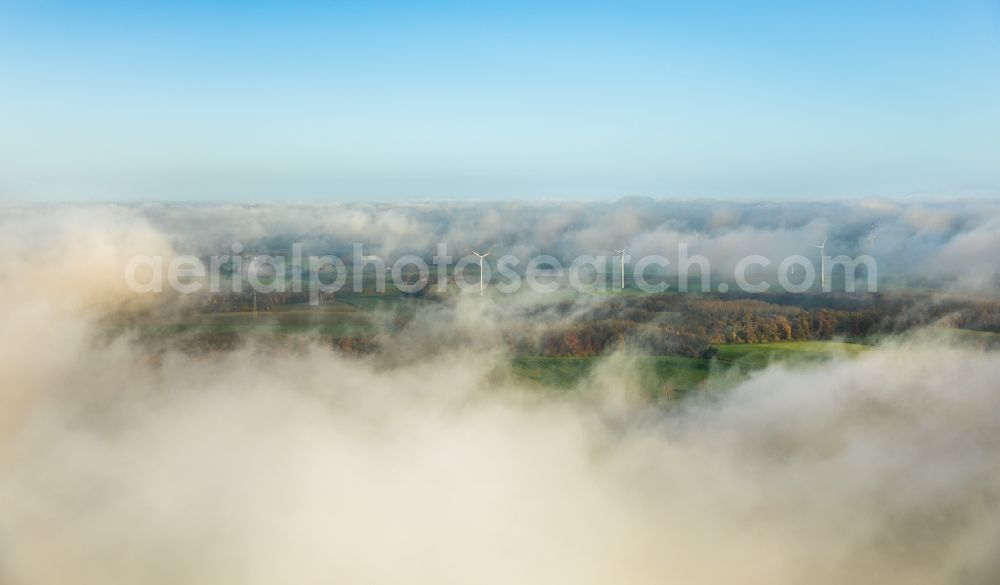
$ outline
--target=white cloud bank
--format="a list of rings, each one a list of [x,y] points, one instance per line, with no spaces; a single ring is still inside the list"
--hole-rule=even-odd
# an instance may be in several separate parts
[[[164,237],[132,211],[56,211],[44,219],[7,224],[0,301],[3,416],[0,420],[0,581],[13,584],[426,583],[903,583],[992,583],[1000,576],[1000,471],[995,460],[1000,438],[1000,362],[994,354],[923,339],[793,372],[771,367],[716,402],[667,411],[607,398],[627,390],[605,380],[574,397],[555,398],[488,381],[495,363],[490,353],[448,355],[387,369],[320,349],[285,353],[241,351],[205,356],[169,354],[154,360],[123,338],[109,344],[95,338],[95,319],[132,301],[115,279],[132,250],[156,246],[170,253]],[[87,266],[57,287],[41,286],[66,263]]]

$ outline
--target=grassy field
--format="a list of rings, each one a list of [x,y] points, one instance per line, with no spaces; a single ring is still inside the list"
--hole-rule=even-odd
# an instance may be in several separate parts
[[[151,319],[130,325],[128,329],[150,337],[167,337],[181,334],[228,337],[245,334],[286,335],[316,335],[332,338],[367,336],[375,334],[379,329],[379,323],[375,313],[377,307],[373,305],[367,307],[357,300],[346,302],[338,299],[321,303],[315,306],[305,304],[277,305],[266,311],[259,311],[256,317],[249,311],[190,314],[180,318]]]
[[[585,379],[604,358],[596,357],[549,357],[532,356],[513,358],[512,367],[520,378],[550,386],[572,386]],[[654,382],[660,385],[668,384],[677,388],[691,388],[700,385],[709,375],[712,365],[711,360],[670,356],[641,356],[629,363],[639,368],[638,377],[646,382]]]
[[[719,346],[715,359],[668,356],[640,356],[629,362],[632,379],[651,395],[666,395],[677,397],[713,384],[725,386],[773,363],[780,363],[794,367],[818,363],[836,356],[853,357],[871,348],[865,345],[834,341],[805,341],[798,342],[769,343]],[[536,357],[515,357],[511,363],[512,370],[519,379],[550,388],[570,388],[584,381],[607,357]]]
[[[749,344],[728,344],[717,346],[718,352],[716,356],[717,361],[728,366],[736,366],[746,370],[760,369],[774,362],[794,365],[812,363],[836,356],[853,357],[869,349],[870,346],[857,343],[834,341],[790,341],[786,342]]]

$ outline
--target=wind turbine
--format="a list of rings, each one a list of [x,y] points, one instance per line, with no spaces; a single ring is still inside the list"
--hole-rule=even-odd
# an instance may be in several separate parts
[[[252,319],[258,319],[257,298],[257,293],[256,286],[250,283],[252,290]],[[257,257],[255,256],[251,261],[248,270],[248,280],[249,278],[249,270],[252,269],[256,271],[258,266]]]
[[[828,238],[824,238],[824,239],[820,244],[815,246],[820,249],[821,257],[821,290],[825,290],[825,246],[827,242]]]
[[[863,240],[868,242],[869,247],[869,251],[873,251],[875,240],[876,239],[875,232],[875,223],[872,223],[870,229],[868,236]]]
[[[620,286],[623,291],[625,287],[625,256],[627,253],[627,247],[620,250],[615,250],[615,253],[621,255],[621,261],[620,265],[621,273],[621,277]]]
[[[481,297],[484,293],[484,272],[483,270],[484,258],[491,253],[487,251],[481,254],[477,252],[473,251],[474,254],[479,257],[480,265],[480,289]]]

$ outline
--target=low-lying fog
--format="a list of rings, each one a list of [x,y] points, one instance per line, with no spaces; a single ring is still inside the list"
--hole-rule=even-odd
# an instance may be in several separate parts
[[[132,254],[212,253],[232,241],[307,233],[351,240],[326,218],[280,230],[310,214],[240,223],[260,208],[187,208],[7,208],[0,223],[0,323],[0,582],[21,585],[64,583],[436,583],[814,583],[995,583],[1000,577],[1000,384],[1000,361],[994,352],[949,344],[929,334],[891,341],[856,358],[839,357],[806,369],[768,368],[716,399],[665,410],[632,397],[626,358],[610,358],[576,393],[543,394],[488,375],[504,356],[500,346],[414,356],[389,368],[373,358],[346,357],[319,346],[285,352],[248,346],[233,352],[148,354],[125,335],[110,341],[100,335],[103,317],[166,301],[129,292],[121,275]],[[998,240],[997,210],[880,203],[871,205],[885,231],[911,229],[924,236],[926,266],[955,254],[987,267]],[[587,205],[539,211],[521,240],[534,249],[591,238],[609,247],[626,237],[617,223],[587,222]],[[794,232],[810,245],[834,218],[815,219],[817,206],[788,210],[788,221],[749,221],[753,207],[722,207],[749,224],[747,237]],[[385,211],[354,210],[347,215],[385,247],[400,246],[416,217],[403,206]],[[506,211],[463,212],[474,220],[461,237],[451,222],[442,237],[458,239],[503,224]],[[488,327],[480,299],[458,302],[459,325]],[[718,245],[740,233],[719,210],[713,214]],[[695,219],[674,229],[666,218],[643,237],[694,229]],[[872,218],[855,209],[852,221],[866,228]]]

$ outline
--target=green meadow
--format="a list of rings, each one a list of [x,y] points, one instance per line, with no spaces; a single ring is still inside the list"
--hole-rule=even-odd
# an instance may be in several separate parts
[[[794,342],[717,345],[718,354],[710,358],[667,356],[637,356],[629,359],[627,364],[608,364],[611,368],[627,365],[629,380],[651,395],[663,397],[681,397],[696,390],[725,387],[773,363],[780,363],[789,367],[804,367],[837,357],[854,357],[871,348],[866,345],[836,341],[804,341]],[[518,379],[544,387],[568,389],[585,382],[589,376],[596,375],[600,366],[613,358],[603,357],[549,357],[532,356],[512,358],[510,367]]]

